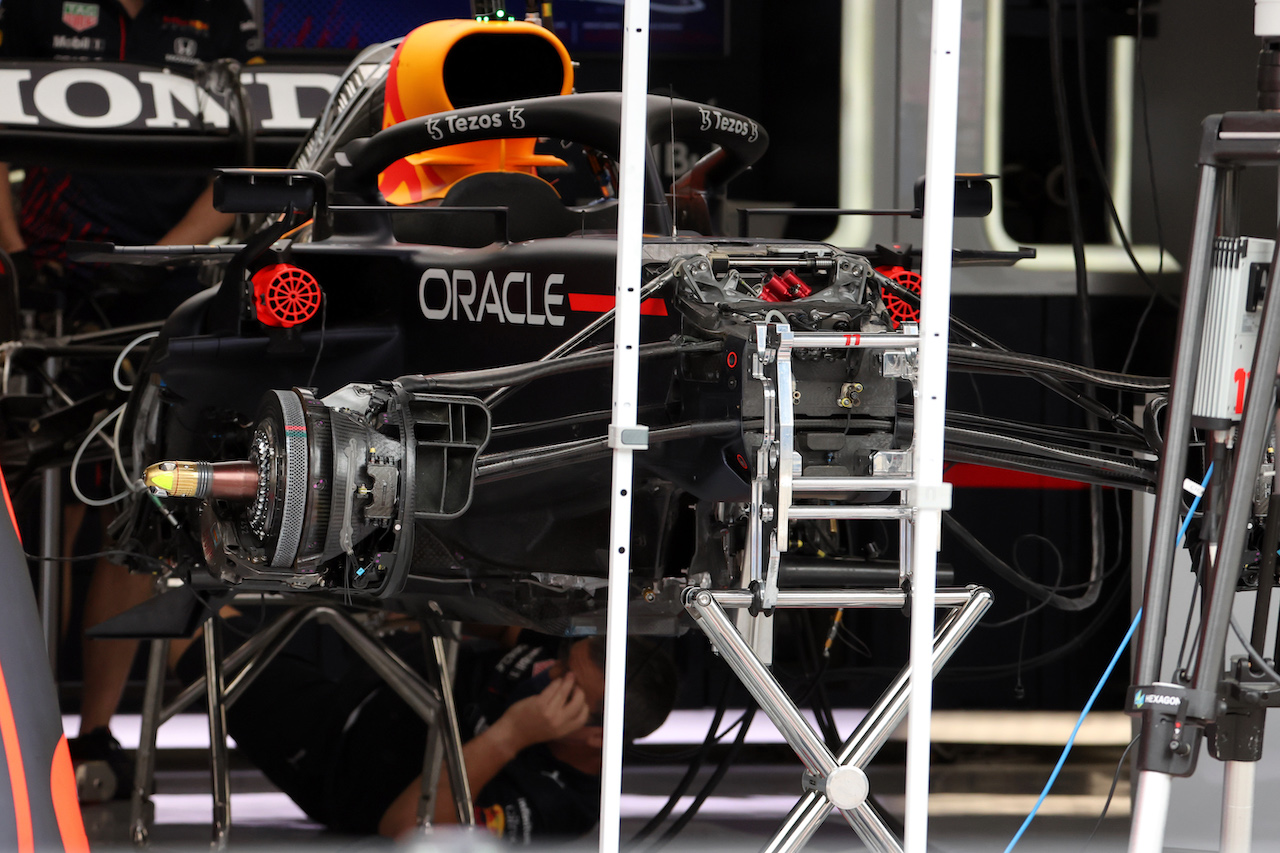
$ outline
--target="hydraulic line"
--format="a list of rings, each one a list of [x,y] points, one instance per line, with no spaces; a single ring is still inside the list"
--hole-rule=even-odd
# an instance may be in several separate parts
[[[944,448],[944,458],[950,462],[965,462],[1042,475],[1094,485],[1119,488],[1134,491],[1153,492],[1155,484],[1155,472],[1137,468],[1104,470],[1052,463],[1046,460],[1035,460],[1006,453],[977,448],[949,445]]]
[[[1053,442],[1055,447],[1059,447],[1063,441],[1087,445],[1093,444],[1122,450],[1149,453],[1153,452],[1149,444],[1130,435],[1057,426],[1045,426],[966,412],[948,412],[946,419],[947,426],[962,428],[1008,436]],[[910,419],[914,413],[914,407],[901,403],[898,410],[903,417]]]
[[[1169,379],[1164,377],[1147,377],[1083,367],[1051,358],[1020,353],[1003,352],[971,347],[953,346],[949,348],[948,360],[950,365],[1003,366],[1019,372],[1032,371],[1095,384],[1116,389],[1141,393],[1169,390]]]
[[[577,333],[563,342],[540,359],[540,363],[559,360],[588,340],[594,335],[613,322],[616,312],[615,307],[605,312]],[[653,296],[676,276],[674,269],[668,269],[643,286],[639,294],[641,302]],[[491,410],[514,389],[514,384],[499,387],[483,400]]]
[[[611,451],[607,437],[598,437],[548,446],[481,456],[476,471],[476,482],[495,481],[563,465],[583,462],[599,458],[607,458]],[[649,442],[653,444],[704,436],[729,435],[739,430],[741,423],[735,419],[676,425],[653,429],[649,433]]]
[[[1129,466],[1134,458],[1127,456],[1119,456],[1084,450],[1071,450],[991,433],[979,432],[962,428],[948,427],[946,431],[947,440],[961,445],[986,448],[1014,453],[1024,453],[1028,455],[1071,464],[1097,465],[1098,467]]]
[[[1057,442],[1070,442],[1087,445],[1091,444],[1138,452],[1152,452],[1150,445],[1127,434],[1105,432],[1058,426],[1050,427],[965,412],[950,412],[947,417],[947,423],[951,425],[1006,435]],[[910,412],[909,407],[901,407],[904,412]]]
[[[1099,401],[1081,394],[1058,379],[1043,373],[1034,371],[1027,373],[1028,377],[1089,413],[1111,423],[1119,430],[1138,437],[1143,437],[1142,429],[1127,417],[1113,411]],[[953,315],[950,322],[952,331],[959,337],[963,337],[987,349],[1009,353],[1008,348]],[[917,295],[879,273],[873,272],[872,276],[881,287],[889,290],[918,308],[919,300]]]
[[[611,348],[567,356],[549,361],[538,361],[493,368],[428,375],[409,375],[400,377],[397,381],[409,392],[461,392],[516,385],[551,376],[612,365],[614,354]],[[662,342],[639,345],[639,355],[641,359],[700,352],[720,352],[725,345],[719,341]]]

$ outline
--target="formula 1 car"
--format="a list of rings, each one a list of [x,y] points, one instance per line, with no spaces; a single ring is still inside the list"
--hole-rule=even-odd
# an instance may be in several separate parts
[[[602,622],[609,505],[610,391],[620,95],[570,94],[572,66],[554,38],[530,25],[448,22],[427,27],[429,40],[374,48],[354,61],[289,170],[224,170],[215,188],[221,209],[263,218],[245,244],[184,252],[190,259],[224,263],[220,284],[183,304],[152,343],[123,418],[132,449],[127,478],[148,484],[126,500],[123,548],[207,583],[243,590],[317,592],[421,615],[534,626],[556,634],[596,631]],[[648,160],[644,260],[636,285],[643,301],[639,414],[648,431],[635,482],[632,557],[633,622],[643,630],[673,631],[685,587],[750,588],[766,612],[779,584],[898,587],[899,566],[862,557],[828,519],[902,518],[898,484],[910,474],[916,293],[864,255],[820,243],[719,236],[725,185],[764,155],[769,135],[754,120],[718,107],[651,95],[648,108],[651,144],[679,137],[711,151],[668,187]],[[1149,448],[1143,432],[1068,382],[1157,391],[1161,384],[1011,353],[960,323],[954,368],[1030,375],[1119,427],[1118,432],[1052,430],[957,414],[949,423],[947,457],[1132,489],[1151,489],[1155,469],[1129,452]],[[182,258],[172,250],[101,246],[81,250],[100,261],[171,264]]]

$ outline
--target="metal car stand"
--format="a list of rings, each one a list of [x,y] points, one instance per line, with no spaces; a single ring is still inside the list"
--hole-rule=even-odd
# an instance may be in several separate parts
[[[725,609],[751,608],[754,597],[750,591],[714,591],[691,588],[685,591],[685,605],[699,627],[776,726],[804,764],[803,796],[763,850],[767,853],[788,853],[799,850],[821,825],[832,808],[838,808],[866,846],[873,851],[902,851],[898,839],[866,801],[870,789],[863,769],[905,717],[911,688],[908,668],[903,669],[857,727],[837,755],[833,755],[730,619]],[[986,588],[938,589],[936,604],[951,611],[935,632],[931,670],[936,674],[990,606],[994,598]],[[904,608],[909,598],[903,590],[829,590],[778,591],[775,608]]]
[[[1212,286],[1210,272],[1217,237],[1238,235],[1238,181],[1244,166],[1280,163],[1280,112],[1253,112],[1213,115],[1204,121],[1200,158],[1200,186],[1181,314],[1149,552],[1141,637],[1128,710],[1143,720],[1138,762],[1140,773],[1130,841],[1130,851],[1162,851],[1172,776],[1192,776],[1205,730],[1212,729],[1211,752],[1226,762],[1227,785],[1224,793],[1223,850],[1248,851],[1253,794],[1251,764],[1261,755],[1262,707],[1271,705],[1280,685],[1265,680],[1239,659],[1225,671],[1224,655],[1248,528],[1255,511],[1255,492],[1276,412],[1274,378],[1280,358],[1280,297],[1275,292],[1280,256],[1272,257],[1250,376],[1262,378],[1249,383],[1234,436],[1234,456],[1228,459],[1225,443],[1209,489],[1201,538],[1205,540],[1200,576],[1204,597],[1199,626],[1200,645],[1191,672],[1161,679],[1174,555],[1190,434],[1192,407]],[[1266,609],[1255,616],[1254,647],[1265,641]],[[1274,557],[1264,564],[1263,574],[1274,571]]]
[[[803,781],[805,796],[764,850],[776,853],[800,849],[833,807],[839,809],[869,850],[898,852],[903,846],[866,801],[869,790],[863,767],[906,715],[911,686],[909,670],[903,670],[836,757],[809,725],[743,634],[756,638],[762,617],[779,608],[903,608],[912,604],[910,596],[916,509],[905,502],[915,485],[912,449],[872,452],[870,477],[804,477],[796,447],[792,353],[799,349],[863,349],[879,351],[883,377],[914,381],[920,336],[914,324],[904,324],[900,331],[868,334],[793,332],[785,322],[756,325],[750,365],[751,378],[761,383],[765,411],[760,446],[756,452],[743,567],[744,590],[715,591],[691,587],[684,592],[685,608],[796,752],[807,769]],[[789,524],[795,519],[897,519],[901,527],[900,588],[875,590],[841,589],[793,591],[778,589],[779,568],[789,541]],[[978,587],[936,591],[934,605],[953,609],[933,634],[932,673],[936,673],[992,603],[991,591]],[[899,504],[841,504],[830,499],[851,494],[895,491],[902,494]],[[757,623],[740,632],[725,609],[747,609]],[[796,504],[796,497],[829,499],[822,503]]]
[[[217,849],[226,848],[230,827],[229,768],[226,751],[225,713],[305,624],[314,620],[333,629],[429,726],[423,778],[423,796],[419,811],[420,818],[433,814],[441,761],[447,761],[459,823],[474,825],[474,815],[462,752],[462,741],[450,686],[452,643],[437,635],[427,637],[435,662],[433,686],[346,612],[328,604],[308,604],[292,608],[225,658],[221,653],[221,620],[213,615],[204,622],[205,675],[189,685],[168,705],[163,705],[163,691],[168,655],[169,640],[153,640],[150,647],[147,682],[131,806],[131,838],[136,846],[146,846],[150,836],[150,794],[154,783],[157,733],[160,725],[205,694],[209,715],[213,809],[212,844]]]

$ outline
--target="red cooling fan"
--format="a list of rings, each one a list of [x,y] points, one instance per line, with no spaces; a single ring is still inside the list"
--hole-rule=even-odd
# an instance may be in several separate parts
[[[320,305],[322,294],[316,278],[306,271],[289,264],[276,264],[262,268],[252,278],[254,289],[254,301],[258,320],[265,325],[288,328],[302,324],[314,316]]]
[[[896,328],[903,322],[919,322],[919,310],[904,299],[886,288],[881,288],[881,295],[884,303],[890,314]],[[921,276],[900,266],[877,268],[878,271],[904,288],[919,296],[921,292]]]

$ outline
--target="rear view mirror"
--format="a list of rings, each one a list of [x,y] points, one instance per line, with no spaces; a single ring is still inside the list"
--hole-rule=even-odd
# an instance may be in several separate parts
[[[213,188],[213,206],[223,213],[247,214],[260,213],[281,213],[292,207],[295,212],[310,212],[317,207],[325,208],[326,187],[323,176],[319,172],[300,170],[252,169],[219,169],[215,178]]]
[[[955,176],[955,188],[954,217],[959,218],[982,218],[991,213],[993,206],[993,191],[991,180],[999,176],[988,174],[972,174],[960,173]],[[925,190],[925,179],[922,175],[915,183],[914,194],[915,218],[923,217]]]

